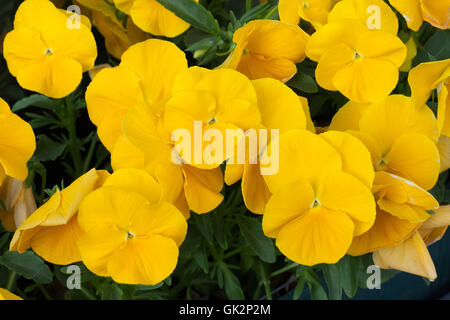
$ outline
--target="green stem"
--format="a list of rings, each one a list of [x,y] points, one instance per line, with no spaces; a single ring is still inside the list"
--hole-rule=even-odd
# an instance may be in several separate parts
[[[229,258],[235,255],[240,253],[243,249],[243,247],[238,247],[240,248],[237,248],[225,254],[223,257],[224,260]]]
[[[274,6],[271,10],[264,18],[264,19],[268,19],[272,18],[272,17],[278,9],[278,5]]]
[[[85,160],[83,168],[83,172],[87,172],[89,168],[93,156],[94,150],[95,152],[95,147],[97,143],[97,138],[98,137],[94,136],[91,141],[90,147],[89,148],[88,153]]]
[[[90,300],[96,300],[98,299],[85,288],[82,285],[81,288],[79,290]]]
[[[273,272],[270,274],[270,278],[274,277],[292,269],[296,268],[298,265],[297,263],[294,263],[290,264]]]
[[[266,272],[262,263],[258,264],[260,265],[261,274],[263,279],[264,288],[265,288],[266,299],[268,300],[272,300],[271,290],[270,286],[270,282],[267,276]]]
[[[8,291],[12,291],[11,290],[13,286],[17,275],[16,271],[12,270],[11,269],[9,276],[6,288]]]
[[[246,12],[250,10],[251,10],[252,6],[252,0],[246,0]]]
[[[67,117],[68,115],[66,126],[69,136],[69,150],[73,160],[75,175],[77,177],[81,175],[83,169],[81,156],[79,146],[78,139],[76,133],[75,113],[71,101],[69,97],[65,99],[67,110]]]

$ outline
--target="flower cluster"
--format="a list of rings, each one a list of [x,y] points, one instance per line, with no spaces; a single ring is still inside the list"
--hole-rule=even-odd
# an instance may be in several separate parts
[[[399,21],[393,7],[404,17],[409,28],[416,32],[425,20],[435,28],[448,29],[450,1],[399,1],[367,0],[279,0],[279,22],[273,12],[251,19],[252,10],[223,30],[215,20],[209,24],[189,18],[204,33],[209,25],[212,35],[182,50],[177,40],[169,41],[152,36],[175,38],[191,27],[182,17],[188,15],[186,8],[196,8],[196,15],[207,11],[196,0],[181,1],[186,7],[179,11],[159,0],[74,1],[86,15],[60,10],[50,0],[25,0],[16,11],[13,30],[5,36],[3,52],[8,68],[21,87],[57,100],[83,91],[82,73],[91,70],[91,80],[85,91],[86,112],[102,144],[110,154],[110,166],[92,168],[88,161],[82,176],[75,176],[67,188],[55,188],[37,209],[26,166],[36,148],[33,130],[0,99],[0,218],[4,228],[14,233],[9,250],[23,253],[29,249],[48,262],[61,266],[81,262],[94,274],[125,284],[155,285],[170,277],[178,264],[180,247],[189,233],[191,216],[211,215],[231,201],[224,190],[235,187],[252,217],[260,222],[260,229],[287,259],[304,266],[338,263],[345,255],[359,256],[371,253],[374,263],[381,268],[401,270],[435,280],[437,274],[427,246],[442,238],[450,222],[449,208],[430,191],[450,165],[449,58],[414,65],[417,47],[414,33],[406,39],[399,37]],[[98,48],[90,22],[101,33],[110,56],[109,65],[94,69]],[[340,97],[336,108],[324,99],[319,104],[333,110],[328,120],[321,119],[317,104],[319,96]],[[316,95],[299,93],[294,81],[310,79],[317,88]],[[193,65],[193,59],[210,56],[222,57],[217,63]],[[79,149],[71,141],[67,153]],[[75,122],[72,118],[69,136],[74,132]],[[0,296],[8,298],[11,293],[0,291]],[[77,27],[68,23],[79,20]]]

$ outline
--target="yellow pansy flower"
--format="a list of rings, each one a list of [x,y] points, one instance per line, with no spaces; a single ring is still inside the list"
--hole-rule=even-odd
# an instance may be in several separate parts
[[[432,188],[436,182],[439,172],[439,155],[435,143],[437,139],[437,121],[429,107],[418,108],[410,98],[398,95],[393,95],[378,103],[370,105],[364,105],[350,102],[339,110],[335,116],[330,126],[331,130],[346,130],[362,141],[370,151],[373,165],[376,171],[374,183],[372,190],[377,201],[377,217],[372,228],[365,233],[355,238],[349,251],[350,255],[360,255],[383,248],[399,244],[411,235],[429,215],[426,210],[435,209],[438,205],[437,201],[425,191]]]
[[[437,181],[439,166],[439,155],[435,144],[438,138],[437,120],[429,107],[417,108],[414,102],[408,97],[400,95],[391,95],[382,101],[371,105],[363,105],[355,103],[349,103],[340,109],[334,117],[330,126],[330,130],[348,130],[363,141],[371,153],[373,164],[376,171],[385,171],[395,174],[412,181],[421,187],[427,190],[431,189]],[[344,124],[349,126],[344,128]]]
[[[158,36],[175,37],[186,31],[191,26],[166,8],[156,0],[112,0],[118,9],[131,16],[135,24],[144,31]],[[193,0],[197,2],[199,0]]]
[[[79,247],[83,263],[93,272],[101,276],[110,276],[115,281],[119,283],[153,285],[159,283],[170,275],[176,267],[178,256],[178,248],[184,240],[187,230],[187,223],[181,212],[172,205],[161,199],[162,191],[159,183],[144,171],[135,169],[123,169],[115,172],[106,181],[104,186],[88,195],[81,203],[78,220],[85,233],[79,240]]]
[[[308,108],[306,99],[302,100],[288,87],[280,82],[269,78],[251,81],[257,94],[258,108],[261,114],[261,121],[263,126],[267,131],[267,143],[270,143],[272,129],[278,129],[280,134],[295,129],[306,129],[306,117],[303,106],[306,102],[306,108]],[[253,213],[262,214],[266,204],[271,194],[261,174],[259,156],[256,163],[250,163],[247,158],[246,164],[227,164],[225,172],[225,181],[229,186],[242,178],[241,186],[244,202],[247,208]],[[261,145],[261,140],[258,149],[263,151],[267,145]],[[249,145],[247,144],[246,154],[248,155]]]
[[[381,249],[373,253],[373,259],[375,264],[380,267],[386,269],[395,269],[414,274],[430,279],[432,281],[437,278],[435,267],[431,257],[428,251],[427,246],[441,239],[447,228],[450,223],[450,206],[447,205],[439,208],[422,224],[420,228],[404,241],[396,246]]]
[[[6,289],[0,288],[0,300],[23,300],[22,298],[12,293]]]
[[[268,202],[263,215],[263,230],[266,235],[276,239],[276,245],[284,255],[295,262],[305,265],[312,265],[320,263],[335,263],[344,256],[351,244],[353,237],[362,234],[372,226],[375,218],[375,205],[370,188],[373,178],[373,173],[369,152],[360,141],[349,134],[335,131],[317,135],[305,130],[292,130],[280,136],[279,141],[280,157],[279,173],[264,177],[269,189],[273,194]]]
[[[8,176],[23,181],[27,178],[28,172],[27,163],[35,151],[36,145],[35,137],[32,129],[30,125],[12,112],[6,102],[0,98],[0,186],[7,175]]]
[[[85,24],[81,23],[79,28],[69,28],[67,15],[58,9],[49,0],[26,0],[20,6],[15,16],[14,29],[5,37],[3,54],[7,62],[10,73],[16,77],[20,86],[26,89],[38,92],[53,98],[61,98],[66,96],[76,89],[82,78],[82,73],[92,68],[97,56],[97,50],[95,40],[90,30]]]
[[[13,232],[32,213],[37,209],[32,189],[31,187],[27,187],[24,182],[7,176],[0,186],[0,201],[3,201],[4,208],[0,204],[0,219],[4,228],[9,231]]]
[[[183,153],[184,144],[174,142],[175,148],[184,162],[193,166],[203,169],[212,169],[217,167],[227,159],[226,149],[227,145],[225,140],[227,129],[244,130],[252,128],[259,128],[261,124],[261,116],[257,104],[257,95],[251,81],[244,75],[234,70],[228,69],[222,69],[210,70],[198,67],[192,67],[177,77],[174,85],[171,99],[166,103],[163,119],[165,128],[171,136],[176,130],[185,129],[190,133],[190,145],[192,150],[187,155]],[[204,137],[198,137],[198,128],[203,132],[217,130],[221,133],[223,151],[212,162],[205,159],[198,159],[198,153],[196,149],[195,139]],[[203,148],[207,148],[208,144],[204,143]]]
[[[304,60],[305,56],[305,47],[309,37],[304,31],[297,26],[278,21],[270,20],[253,20],[234,32],[233,41],[236,45],[232,52],[221,67],[234,69],[244,74],[251,79],[256,79],[269,77],[285,82],[292,78],[297,72],[296,64]]]
[[[428,22],[436,28],[444,29],[448,29],[450,24],[450,17],[449,13],[450,9],[450,0],[438,0],[440,1],[432,0],[389,0],[390,4],[402,14],[406,21],[409,28],[415,31],[418,31],[424,20]]]
[[[300,18],[311,23],[317,31],[318,29],[327,23],[328,14],[333,7],[340,0],[280,0],[278,8],[279,12],[280,20],[287,23],[298,25],[300,21]]]
[[[379,30],[384,31],[396,36],[398,31],[398,21],[396,15],[389,6],[389,5],[382,0],[342,0],[335,5],[328,16],[328,22],[343,20],[356,20],[363,26],[370,30]]]
[[[76,180],[69,186],[61,191],[57,190],[55,194],[43,205],[27,218],[17,229],[10,244],[10,251],[24,252],[31,247],[36,254],[40,256],[45,260],[52,263],[62,265],[67,265],[81,260],[80,254],[77,245],[78,239],[83,232],[78,223],[77,218],[80,203],[87,195],[102,184],[108,174],[106,171],[97,171],[94,168]]]
[[[156,39],[151,39],[131,46],[122,56],[121,64],[117,67],[103,70],[93,79],[86,92],[86,101],[90,119],[98,128],[99,138],[108,150],[112,150],[122,131],[122,120],[130,108],[140,104],[152,114],[153,122],[161,115],[165,104],[170,97],[176,76],[187,69],[187,61],[183,52],[170,42]]]
[[[325,89],[333,91],[339,91],[352,101],[360,103],[370,103],[379,101],[388,96],[397,84],[399,73],[398,69],[404,62],[407,52],[406,47],[399,38],[387,32],[376,30],[369,30],[355,20],[340,20],[329,23],[312,35],[306,48],[306,53],[309,58],[319,63],[316,69],[316,79],[319,85]]]

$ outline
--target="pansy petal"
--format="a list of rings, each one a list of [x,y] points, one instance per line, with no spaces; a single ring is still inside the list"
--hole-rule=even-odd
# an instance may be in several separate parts
[[[437,278],[437,276],[434,264],[426,246],[419,233],[417,232],[412,235],[412,237],[400,244],[394,247],[385,248],[374,252],[373,257],[374,263],[378,266],[385,269],[395,269],[414,274],[433,280]]]
[[[187,69],[187,61],[183,52],[171,42],[155,39],[150,39],[131,46],[122,56],[122,61],[120,65],[131,69],[141,80],[140,84],[145,98],[155,114],[161,114],[163,106],[170,96],[175,78],[178,74]],[[156,3],[156,0],[151,1]]]
[[[435,184],[439,175],[440,163],[439,156],[439,152],[436,146],[431,139],[421,134],[409,133],[401,136],[395,140],[390,149],[389,153],[385,156],[384,160],[388,167],[407,179],[413,181],[423,188],[427,190],[431,189]]]
[[[183,167],[183,172],[185,179],[184,188],[187,201],[191,210],[199,214],[210,212],[218,206],[223,201],[223,196],[220,192],[223,186],[223,177],[221,168],[217,168],[209,170],[205,169],[199,169],[185,164]]]
[[[348,251],[349,254],[353,256],[357,256],[372,252],[382,248],[394,246],[402,242],[410,236],[421,224],[412,223],[406,220],[402,220],[377,208],[377,212],[375,222],[371,229],[359,236],[354,238],[351,246]]]
[[[282,186],[279,191],[272,195],[269,200],[265,209],[262,222],[263,230],[266,236],[275,238],[280,230],[285,224],[289,223],[310,209],[314,202],[314,192],[310,184],[303,180],[299,180]]]
[[[342,162],[340,154],[329,144],[323,138],[305,130],[292,130],[282,135],[276,140],[271,142],[271,146],[279,142],[279,169],[277,174],[273,175],[263,175],[270,190],[273,194],[284,184],[300,179],[306,179],[315,189],[330,173],[342,170]],[[268,150],[262,156],[261,162],[266,163],[270,162],[267,158]]]
[[[351,219],[344,213],[337,211],[332,211],[322,207],[318,207],[309,210],[298,218],[284,225],[277,234],[276,245],[287,258],[300,264],[310,266],[320,263],[325,263],[332,264],[337,262],[344,256],[351,244],[354,232],[354,225]]]
[[[244,168],[244,173],[242,179],[242,192],[244,201],[247,208],[252,212],[258,214],[262,214],[271,194],[261,174],[259,164],[247,164]]]
[[[118,229],[114,224],[97,224],[88,232],[82,235],[78,242],[78,246],[83,262],[89,270],[98,275],[106,277],[110,275],[107,269],[107,264],[111,257],[117,250],[119,248],[126,243],[127,237],[126,231]]]
[[[341,154],[343,171],[351,174],[359,179],[363,183],[371,189],[374,177],[374,173],[372,164],[371,155],[369,151],[363,143],[357,138],[348,133],[336,131],[328,131],[320,135]]]
[[[76,215],[71,218],[67,224],[57,226],[40,228],[40,229],[32,238],[30,244],[34,252],[45,260],[51,263],[61,265],[68,265],[81,260],[77,242],[83,233],[83,231],[80,227],[77,220],[77,216]]]
[[[144,238],[136,238],[129,241],[121,248],[115,251],[107,264],[107,269],[113,280],[119,283],[150,285],[154,285],[166,279],[174,270],[177,264],[178,256],[178,248],[173,240],[163,236],[154,235]],[[127,261],[127,267],[124,269],[124,261]]]

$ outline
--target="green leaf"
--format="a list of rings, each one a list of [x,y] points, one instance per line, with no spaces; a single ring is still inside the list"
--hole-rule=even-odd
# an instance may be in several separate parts
[[[64,151],[67,146],[67,141],[60,143],[53,140],[45,135],[38,135],[37,138],[36,156],[38,160],[43,161],[53,161],[60,157]]]
[[[103,287],[101,299],[104,300],[123,300],[123,292],[121,288],[114,282],[110,282],[108,281]]]
[[[214,217],[214,237],[217,242],[219,245],[223,250],[227,250],[228,248],[227,232],[226,228],[226,224],[223,223],[221,217],[215,214]]]
[[[55,110],[60,103],[58,100],[54,100],[43,95],[38,94],[34,94],[30,96],[22,99],[15,103],[12,108],[12,111],[15,112],[34,106],[39,108],[51,110]]]
[[[21,254],[15,251],[7,251],[0,258],[0,264],[1,264],[14,271],[18,274],[30,280],[32,280],[40,284],[50,284],[53,280],[53,275],[50,269],[39,256],[30,251],[25,252]]]
[[[294,290],[293,297],[294,300],[298,300],[300,297],[304,289],[305,283],[306,283],[305,278],[301,277],[297,282],[296,286]]]
[[[206,274],[209,272],[209,266],[208,257],[205,249],[202,246],[202,248],[196,251],[193,255],[195,261]]]
[[[424,48],[421,50],[419,52],[413,61],[413,67],[423,62],[428,62],[433,61],[444,60],[450,58],[450,46],[446,45],[445,44],[450,42],[450,30],[437,30],[434,34],[425,44]]]
[[[341,300],[342,296],[341,273],[340,266],[337,264],[323,264],[322,269],[325,281],[328,287],[329,297],[332,300]]]
[[[169,10],[176,14],[179,17],[190,24],[194,27],[211,34],[217,35],[221,35],[221,30],[217,21],[210,12],[206,9],[200,4],[192,0],[156,0]]]
[[[316,300],[327,300],[328,298],[326,293],[321,283],[319,278],[315,272],[311,269],[307,269],[303,271],[303,276],[309,288],[311,296],[311,299]]]
[[[214,231],[211,215],[207,214],[202,214],[204,215],[195,215],[195,225],[200,232],[203,236],[208,242],[210,244],[214,243],[213,242],[213,229]]]
[[[297,72],[297,74],[285,84],[289,86],[302,91],[306,93],[317,93],[319,89],[317,84],[315,80],[310,76],[302,72]]]
[[[260,220],[256,218],[252,218],[243,216],[239,221],[239,224],[242,235],[254,250],[261,260],[268,263],[274,263],[276,259],[275,249],[272,240],[265,236],[262,229],[262,224]]]
[[[356,294],[362,273],[364,268],[362,259],[359,257],[353,257],[346,254],[338,263],[341,270],[341,284],[343,288],[345,293],[349,298],[353,298]]]
[[[244,293],[243,293],[239,279],[235,276],[233,272],[227,268],[225,264],[220,264],[220,268],[222,269],[224,281],[224,289],[226,294],[229,299],[234,300],[244,300],[245,298]]]

